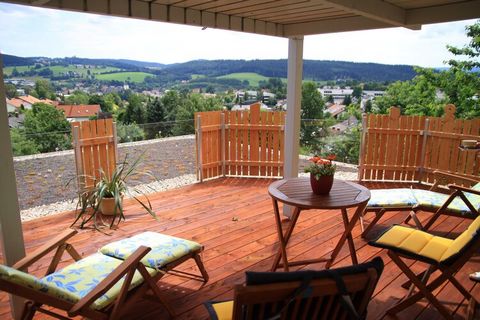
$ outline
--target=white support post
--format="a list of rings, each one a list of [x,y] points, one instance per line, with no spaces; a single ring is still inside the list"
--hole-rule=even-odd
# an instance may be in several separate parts
[[[301,104],[302,82],[303,60],[303,37],[294,37],[289,38],[288,57],[287,110],[285,129],[285,149],[284,178],[293,178],[298,176],[299,147],[300,135]],[[284,206],[283,214],[290,218],[292,213],[292,208],[288,206]]]
[[[2,208],[0,211],[0,240],[4,259],[4,263],[10,266],[25,256],[24,242],[21,222],[16,183],[10,134],[6,104],[6,98],[3,74],[3,61],[0,53],[0,156],[0,201]],[[23,308],[23,299],[14,296],[10,296],[10,303],[12,314],[15,319],[19,319]]]

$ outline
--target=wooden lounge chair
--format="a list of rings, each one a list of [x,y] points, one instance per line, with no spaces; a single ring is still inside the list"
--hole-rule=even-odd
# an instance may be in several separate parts
[[[414,304],[425,296],[444,318],[449,319],[453,318],[449,312],[432,293],[437,288],[449,280],[469,303],[469,314],[471,315],[477,303],[473,296],[466,290],[454,276],[464,265],[480,248],[480,217],[477,217],[465,231],[454,240],[433,235],[427,232],[408,227],[396,225],[391,227],[377,239],[368,243],[373,246],[388,249],[388,254],[401,270],[409,279],[412,285],[408,293],[402,301],[387,311],[388,315],[393,315]],[[423,262],[429,265],[428,269],[419,275],[415,274],[402,259],[402,257]],[[428,281],[431,274],[437,270],[441,272],[433,281]],[[412,295],[414,287],[418,288],[418,292]]]
[[[364,216],[367,212],[375,212],[375,217],[365,229],[361,218],[363,232],[361,237],[365,237],[387,211],[408,211],[409,213],[405,221],[406,222],[413,219],[417,228],[423,230],[428,230],[441,214],[465,218],[474,219],[478,216],[480,205],[480,183],[479,181],[460,176],[439,171],[434,171],[435,181],[429,190],[410,188],[403,188],[371,190],[371,198],[364,212]],[[427,222],[423,227],[416,215],[416,211],[423,211],[432,212],[433,216]],[[473,185],[470,189],[462,186],[453,184],[448,184],[449,181],[462,181],[463,183]],[[440,186],[446,186],[449,188],[443,188]]]
[[[370,262],[349,267],[319,271],[275,272],[246,272],[246,285],[237,285],[234,289],[234,300],[221,302],[207,302],[206,306],[212,319],[224,320],[256,319],[365,319],[368,304],[383,269],[383,261],[377,257]]]
[[[154,241],[150,243],[154,250],[141,244],[135,247],[131,246],[121,253],[124,255],[120,258],[98,252],[83,259],[73,247],[66,241],[78,232],[68,229],[34,252],[21,260],[11,267],[0,265],[0,290],[28,299],[20,319],[32,319],[37,311],[65,320],[65,316],[49,308],[41,307],[45,305],[65,311],[69,317],[82,316],[92,319],[119,319],[125,311],[135,306],[135,302],[142,298],[149,297],[162,304],[171,317],[174,313],[162,298],[160,288],[155,284],[165,273],[189,258],[195,258],[206,281],[208,276],[197,254],[202,248],[197,246],[187,249],[184,242],[180,241],[184,249],[173,248],[166,246],[168,253],[159,249]],[[23,271],[51,251],[55,253],[44,278],[38,278]],[[65,250],[76,262],[60,270],[55,271]],[[177,242],[177,238],[156,234],[160,236],[163,240],[168,239]]]

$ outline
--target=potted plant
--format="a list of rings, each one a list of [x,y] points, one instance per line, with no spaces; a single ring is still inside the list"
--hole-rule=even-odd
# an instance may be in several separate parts
[[[320,195],[329,193],[332,187],[334,179],[334,175],[336,170],[336,166],[332,161],[337,157],[334,155],[330,155],[326,158],[322,158],[318,156],[315,156],[308,160],[311,162],[304,170],[305,172],[310,173],[310,180],[312,191],[316,194]]]
[[[135,188],[127,188],[127,182],[130,176],[139,173],[151,176],[149,172],[138,172],[137,168],[142,158],[143,154],[130,164],[127,161],[126,155],[123,162],[116,166],[110,177],[102,170],[100,172],[100,178],[95,183],[94,187],[84,191],[79,194],[79,200],[77,206],[77,215],[75,220],[72,224],[72,227],[81,219],[80,228],[83,228],[89,221],[93,220],[95,229],[99,230],[99,221],[101,221],[101,226],[105,225],[99,214],[111,216],[110,228],[119,224],[121,220],[125,220],[123,209],[123,197],[133,191],[144,196],[145,200],[141,199],[135,195],[130,194],[146,211],[156,219],[157,217],[153,210],[148,196],[141,191]]]

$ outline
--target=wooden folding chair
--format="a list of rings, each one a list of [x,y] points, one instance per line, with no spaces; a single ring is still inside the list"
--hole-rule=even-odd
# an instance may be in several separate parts
[[[433,294],[433,291],[447,281],[451,282],[469,303],[469,308],[475,308],[477,301],[460,283],[454,276],[464,265],[480,248],[480,217],[477,217],[465,231],[454,240],[437,236],[417,229],[396,225],[391,227],[377,239],[368,243],[373,246],[388,249],[388,254],[392,260],[409,279],[412,285],[410,290],[402,301],[388,310],[387,314],[393,315],[416,303],[423,298],[427,298],[430,303],[436,308],[445,319],[454,319],[450,313]],[[429,264],[428,269],[419,275],[415,274],[401,258],[416,260]],[[437,270],[441,273],[434,279],[429,282],[429,276]],[[419,290],[416,294],[412,294],[415,287]]]
[[[206,306],[212,319],[254,319],[258,320],[267,319],[365,319],[367,307],[383,269],[383,261],[377,257],[370,262],[350,267],[318,271],[276,272],[246,272],[246,285],[237,285],[234,289],[234,300],[221,302],[207,302]]]
[[[156,283],[165,273],[145,266],[141,261],[151,249],[141,245],[126,260],[121,260],[99,253],[94,254],[83,259],[73,247],[66,241],[78,232],[69,228],[34,252],[21,260],[11,267],[0,265],[0,289],[14,295],[28,299],[20,319],[32,319],[36,311],[41,312],[60,319],[67,319],[64,315],[43,307],[45,305],[65,311],[69,317],[82,316],[92,319],[119,319],[125,311],[132,308],[139,299],[147,297],[153,297],[155,301],[161,303],[172,317],[174,313],[161,296],[161,292]],[[45,277],[40,279],[23,271],[51,251],[55,251],[53,258],[47,270]],[[58,271],[55,271],[65,250],[69,253],[76,262]]]
[[[362,237],[366,236],[387,211],[408,211],[409,213],[404,222],[408,223],[410,219],[413,219],[416,227],[422,230],[428,230],[438,218],[442,214],[464,218],[474,219],[478,216],[478,212],[480,208],[480,181],[441,171],[434,171],[435,181],[433,185],[427,190],[414,188],[404,188],[371,190],[372,196],[363,214],[364,215],[369,212],[375,213],[375,217],[365,229],[363,223],[363,218],[361,219],[362,227]],[[423,226],[415,214],[419,211],[432,212],[433,214],[432,218]],[[447,184],[451,182],[460,182],[466,185],[471,185],[476,184],[471,188],[467,188],[461,185]]]

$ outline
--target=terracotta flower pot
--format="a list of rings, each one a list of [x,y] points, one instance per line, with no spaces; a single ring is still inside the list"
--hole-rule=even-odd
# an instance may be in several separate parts
[[[316,179],[315,175],[311,174],[310,175],[310,181],[312,190],[314,194],[321,195],[328,194],[330,191],[332,187],[334,180],[334,175],[326,176],[320,176],[318,180]]]
[[[103,215],[110,215],[110,216],[114,215],[115,211],[115,199],[113,198],[103,198],[99,206],[99,208]],[[117,210],[116,214],[120,214],[119,209],[118,207]],[[122,200],[123,202],[123,198],[122,196]]]

